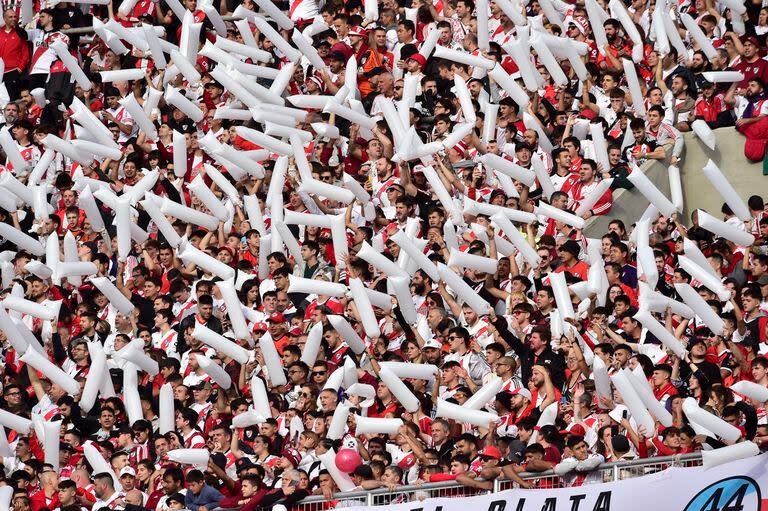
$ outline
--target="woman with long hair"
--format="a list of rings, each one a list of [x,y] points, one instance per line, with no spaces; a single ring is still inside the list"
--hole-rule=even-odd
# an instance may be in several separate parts
[[[136,476],[137,480],[136,484],[136,488],[148,494],[154,491],[155,481],[155,467],[151,460],[147,459],[143,459],[138,462],[136,472]]]
[[[611,443],[611,439],[613,435],[613,426],[609,425],[601,427],[598,431],[598,436],[595,448],[596,452],[604,457],[607,462],[611,461],[613,455]]]
[[[421,364],[425,363],[424,357],[418,344],[415,339],[407,339],[401,343],[401,348],[402,352],[407,362],[417,364]]]
[[[716,384],[711,387],[709,394],[709,399],[707,402],[707,407],[718,417],[722,415],[724,408],[734,402],[733,392],[722,384]]]
[[[238,297],[243,305],[251,309],[257,309],[261,304],[261,298],[259,294],[259,288],[257,279],[249,279],[242,285],[241,289],[238,293]]]

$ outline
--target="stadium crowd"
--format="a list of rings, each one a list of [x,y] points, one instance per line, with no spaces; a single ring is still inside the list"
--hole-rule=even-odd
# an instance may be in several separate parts
[[[536,488],[517,474],[554,469],[566,485],[584,484],[599,463],[696,452],[747,440],[768,447],[766,403],[730,388],[743,380],[768,389],[768,211],[760,193],[744,199],[750,218],[741,218],[731,202],[710,213],[755,241],[745,245],[699,226],[699,218],[648,210],[642,220],[613,218],[600,239],[587,239],[584,223],[596,215],[610,218],[614,200],[642,200],[632,178],[649,159],[676,166],[686,157],[683,136],[700,119],[711,128],[734,126],[746,136],[746,156],[763,161],[768,137],[767,7],[751,1],[594,2],[457,0],[384,2],[293,0],[265,9],[254,3],[139,0],[124,4],[22,2],[4,4],[0,38],[3,165],[0,169],[2,400],[0,407],[0,494],[14,511],[270,509],[280,504],[289,509],[309,495],[324,495],[332,508],[339,489],[371,489],[449,480],[488,490],[499,476]],[[653,414],[652,427],[630,412],[620,392],[599,384],[630,373],[641,376],[670,419]],[[682,404],[688,399],[741,432],[729,440],[691,421]],[[679,290],[688,283],[722,322],[716,329]],[[366,418],[402,420],[388,433],[358,433]],[[487,422],[446,417],[445,402],[486,414]],[[205,463],[179,462],[182,449],[206,449]],[[713,279],[698,279],[678,263],[681,256],[694,261]],[[638,267],[640,249],[648,248],[656,270]],[[649,323],[648,316],[683,347],[675,350]],[[560,277],[570,289],[567,308],[556,297]],[[711,72],[741,72],[740,81],[718,81]],[[682,17],[692,17],[707,45],[687,30]],[[92,374],[99,398],[82,401]],[[162,426],[170,389],[172,425]],[[345,457],[329,468],[326,453]],[[685,197],[689,212],[697,209],[696,197]],[[393,371],[402,384],[382,382]]]

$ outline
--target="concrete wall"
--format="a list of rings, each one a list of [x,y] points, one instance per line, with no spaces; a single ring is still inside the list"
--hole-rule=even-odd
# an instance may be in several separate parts
[[[744,137],[733,128],[722,128],[715,131],[717,142],[716,150],[712,151],[690,132],[685,134],[686,151],[681,173],[685,208],[684,213],[687,223],[690,223],[690,214],[696,209],[705,209],[715,217],[719,217],[723,199],[713,187],[701,170],[710,158],[717,165],[745,202],[748,197],[755,194],[766,196],[768,189],[768,176],[762,176],[762,162],[754,163],[747,160],[744,155]]]
[[[685,150],[681,170],[684,204],[683,218],[685,224],[690,224],[690,214],[696,209],[705,209],[716,217],[720,217],[720,211],[723,201],[701,170],[710,158],[715,162],[739,194],[746,200],[750,195],[757,194],[766,197],[768,190],[768,176],[762,176],[762,162],[752,163],[744,157],[744,137],[733,128],[722,128],[714,131],[717,137],[717,147],[715,151],[710,150],[691,132],[685,134]],[[628,228],[642,215],[649,203],[636,189],[615,191],[613,208],[609,214],[588,220],[584,232],[589,237],[598,237],[607,232],[608,223],[614,218],[621,218]],[[641,168],[649,178],[665,195],[669,198],[668,161],[655,161],[644,164]]]
[[[630,190],[622,189],[614,191],[612,209],[608,214],[591,218],[586,223],[584,231],[587,237],[598,238],[607,232],[610,221],[617,218],[624,222],[628,230],[631,230],[631,225],[640,218],[649,205],[649,201],[635,188]],[[656,160],[649,160],[640,167],[659,190],[668,197],[670,189],[667,174],[668,162]]]

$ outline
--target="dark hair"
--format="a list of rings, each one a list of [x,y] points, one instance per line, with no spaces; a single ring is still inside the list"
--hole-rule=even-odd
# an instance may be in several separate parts
[[[199,470],[195,469],[188,472],[186,478],[186,482],[189,483],[193,482],[195,483],[204,482],[204,474]]]

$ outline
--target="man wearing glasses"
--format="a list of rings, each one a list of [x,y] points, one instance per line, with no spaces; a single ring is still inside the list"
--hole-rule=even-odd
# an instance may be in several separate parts
[[[18,414],[22,410],[26,408],[23,402],[20,387],[17,385],[8,385],[4,390],[3,396],[5,403],[4,409],[9,412]]]
[[[320,388],[323,388],[328,378],[328,365],[324,362],[317,362],[313,367],[311,372],[312,382]]]

